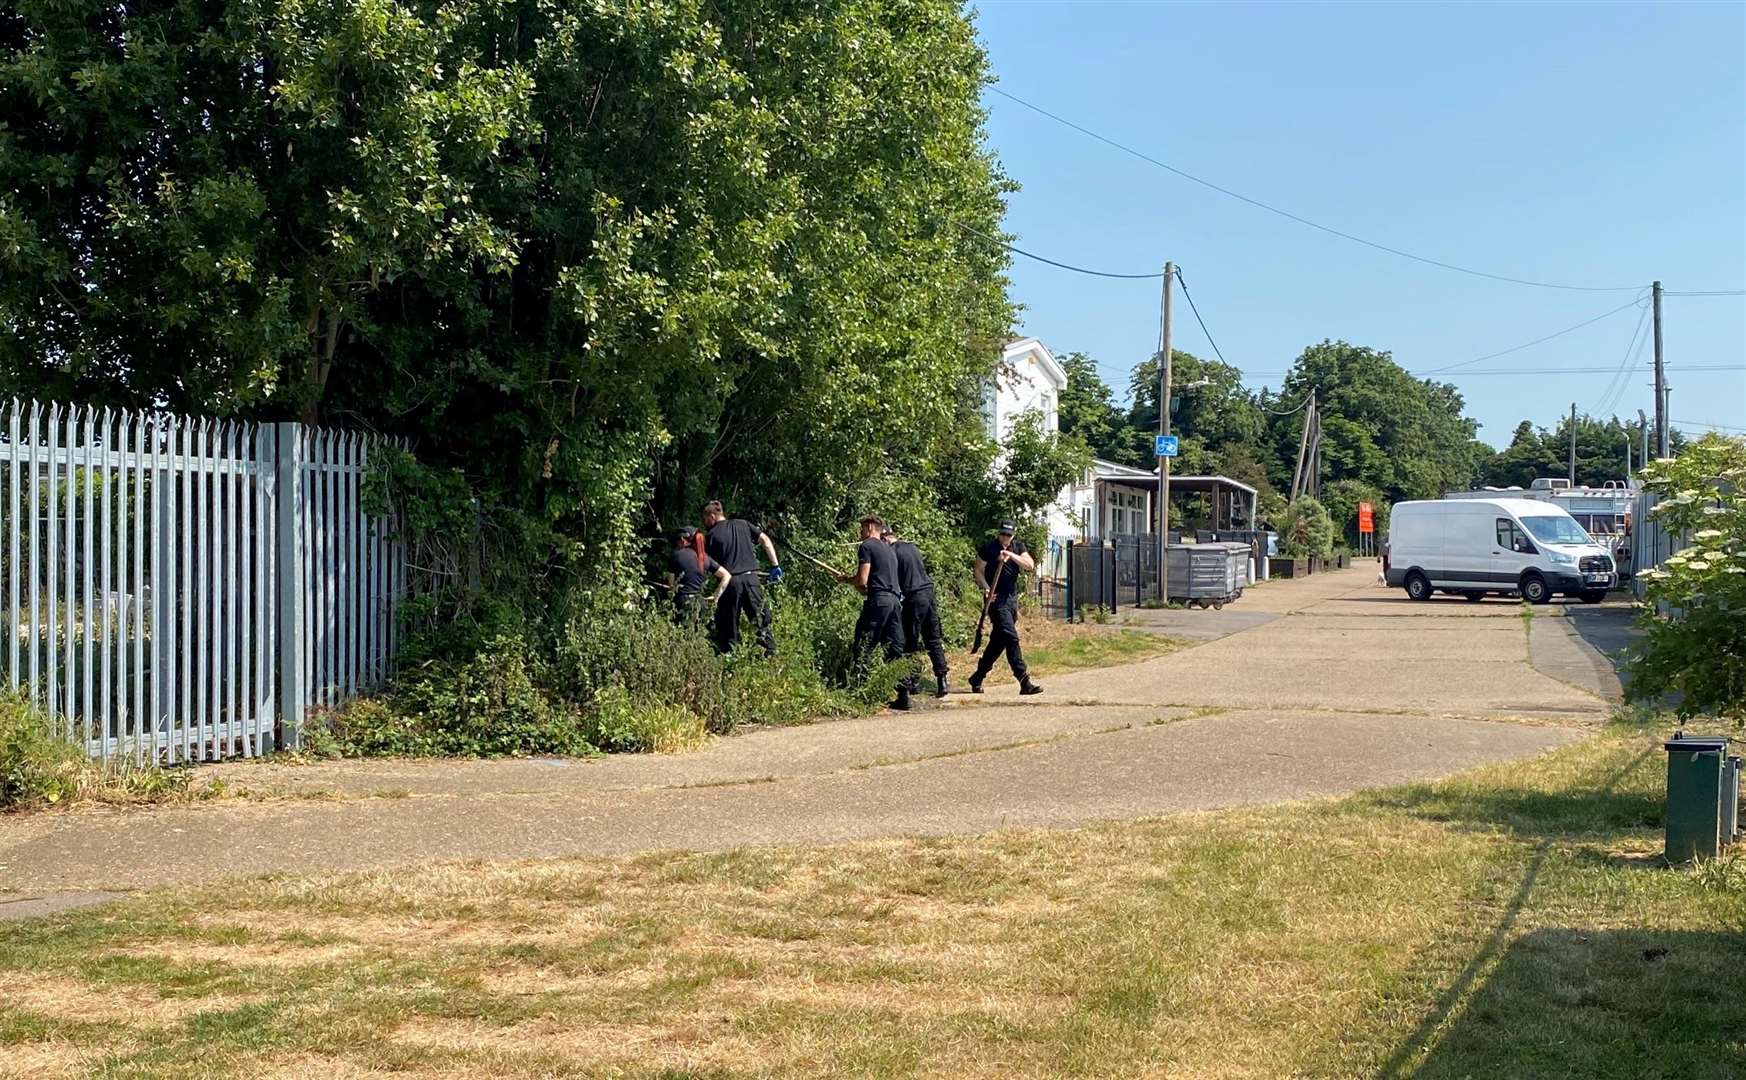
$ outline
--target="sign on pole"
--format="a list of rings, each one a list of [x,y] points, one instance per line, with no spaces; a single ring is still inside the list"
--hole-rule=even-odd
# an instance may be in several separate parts
[[[1178,437],[1173,435],[1156,435],[1155,440],[1155,457],[1179,457],[1179,444]]]
[[[1374,533],[1374,517],[1372,504],[1368,502],[1360,502],[1358,506],[1358,514],[1359,532],[1364,533]]]

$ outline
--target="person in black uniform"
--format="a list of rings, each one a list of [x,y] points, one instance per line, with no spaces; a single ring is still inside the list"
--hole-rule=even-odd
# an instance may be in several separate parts
[[[982,693],[982,682],[1004,652],[1024,696],[1042,693],[1042,688],[1030,680],[1021,651],[1017,625],[1017,613],[1020,575],[1035,570],[1035,562],[1023,543],[1015,537],[1015,525],[1009,521],[1000,524],[998,534],[979,549],[975,565],[975,578],[984,595],[991,626],[988,644],[968,682],[973,693]]]
[[[881,648],[888,662],[904,655],[901,597],[897,557],[890,546],[880,538],[885,526],[878,517],[868,517],[861,520],[861,541],[857,550],[857,570],[852,574],[839,574],[839,580],[853,584],[866,597],[854,631],[854,646],[858,655],[876,646]],[[895,699],[889,704],[892,709],[906,710],[910,708],[910,676],[906,674],[897,684]]]
[[[925,644],[936,680],[936,697],[946,697],[948,668],[934,587],[918,548],[913,542],[900,539],[894,530],[886,529],[881,536],[891,547],[897,561],[899,586],[902,596],[903,628],[907,652],[912,654],[920,651]]]
[[[731,651],[739,639],[739,618],[743,613],[754,625],[758,643],[768,655],[775,655],[775,645],[771,629],[771,615],[757,576],[758,565],[757,548],[761,546],[770,565],[769,578],[772,584],[781,580],[783,573],[771,538],[746,520],[727,518],[719,501],[711,500],[701,510],[706,531],[706,551],[732,578],[719,594],[715,608],[714,639],[717,650],[723,653]]]
[[[700,543],[701,535],[695,527],[685,526],[679,530],[675,538],[675,546],[669,561],[667,584],[672,592],[676,618],[681,624],[695,627],[698,618],[701,592],[712,575],[719,584],[707,601],[712,604],[718,601],[732,580],[731,575],[703,550]]]

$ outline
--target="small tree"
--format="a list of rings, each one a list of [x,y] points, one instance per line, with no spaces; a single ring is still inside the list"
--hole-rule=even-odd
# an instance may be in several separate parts
[[[1313,496],[1301,496],[1290,505],[1278,520],[1280,539],[1280,554],[1286,558],[1309,557],[1327,558],[1333,553],[1335,528],[1326,508]]]
[[[1670,557],[1662,566],[1642,571],[1648,602],[1638,619],[1645,635],[1632,652],[1630,694],[1634,700],[1654,701],[1671,692],[1681,695],[1676,711],[1683,717],[1710,713],[1746,722],[1746,440],[1712,434],[1686,449],[1678,458],[1650,463],[1641,473],[1645,487],[1663,497],[1652,512],[1659,526],[1690,539],[1690,546]]]

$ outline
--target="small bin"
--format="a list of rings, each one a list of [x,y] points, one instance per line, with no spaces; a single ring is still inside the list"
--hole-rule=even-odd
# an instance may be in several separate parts
[[[1669,862],[1681,863],[1700,858],[1714,858],[1719,854],[1722,842],[1722,784],[1727,742],[1726,738],[1687,736],[1682,730],[1664,744],[1668,759],[1665,856]]]

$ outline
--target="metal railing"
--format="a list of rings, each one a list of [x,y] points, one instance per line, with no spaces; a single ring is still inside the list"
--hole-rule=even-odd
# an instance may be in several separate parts
[[[297,742],[306,708],[335,706],[386,676],[396,642],[395,609],[406,588],[406,564],[390,522],[364,514],[360,488],[370,452],[383,440],[285,424],[253,424],[170,415],[14,401],[0,406],[1,607],[11,630],[3,650],[5,685],[26,688],[58,732],[83,743],[94,757],[170,763],[257,754]]]

